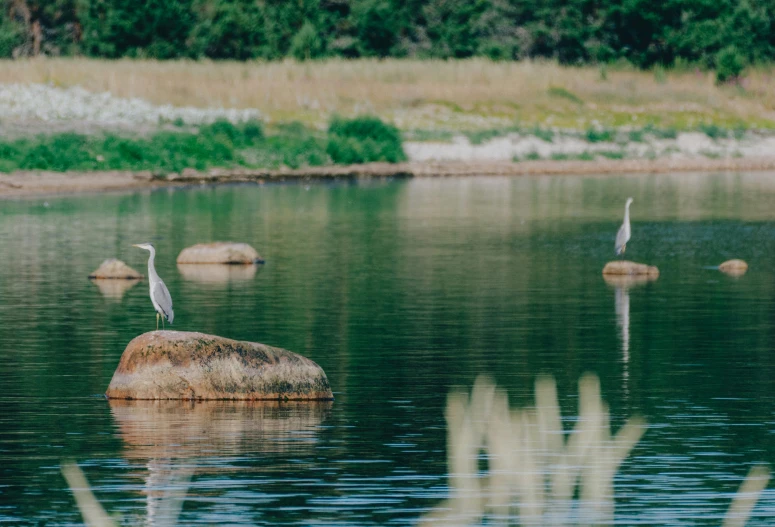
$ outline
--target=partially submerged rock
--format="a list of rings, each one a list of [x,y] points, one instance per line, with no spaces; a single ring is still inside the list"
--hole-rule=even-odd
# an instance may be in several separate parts
[[[98,268],[89,275],[89,278],[96,279],[126,279],[133,280],[142,279],[143,275],[139,273],[120,260],[113,258],[104,260]]]
[[[244,400],[331,400],[333,396],[325,373],[315,362],[289,351],[257,343],[233,340],[203,333],[171,331],[154,331],[138,336],[130,342],[124,352],[106,393],[107,398],[128,399],[184,399],[207,400],[223,399]]]
[[[177,264],[244,264],[263,263],[264,261],[254,248],[245,243],[223,242],[212,242],[214,243],[197,244],[182,250],[177,259]]]
[[[655,277],[655,278],[659,276],[659,271],[657,267],[625,260],[608,262],[604,267],[602,275],[641,275]]]
[[[740,276],[746,273],[748,269],[748,265],[745,261],[738,259],[732,259],[722,263],[718,267],[720,271],[732,276]]]

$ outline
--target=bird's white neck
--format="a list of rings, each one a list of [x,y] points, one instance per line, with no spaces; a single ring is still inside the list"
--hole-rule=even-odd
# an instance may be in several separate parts
[[[625,208],[624,219],[624,223],[627,224],[629,223],[629,208],[631,203],[629,202],[627,202]]]
[[[152,277],[158,277],[158,275],[155,270],[154,262],[155,256],[155,251],[152,247],[149,250],[148,269],[149,279]]]

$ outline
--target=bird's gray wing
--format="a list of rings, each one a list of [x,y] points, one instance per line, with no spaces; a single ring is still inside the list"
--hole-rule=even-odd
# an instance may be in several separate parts
[[[615,242],[615,249],[617,254],[620,254],[623,247],[628,241],[626,233],[626,228],[624,224],[618,230]]]
[[[168,322],[172,323],[173,321],[174,315],[172,307],[172,300],[170,294],[163,281],[159,280],[155,285],[153,289],[153,298],[162,311]]]

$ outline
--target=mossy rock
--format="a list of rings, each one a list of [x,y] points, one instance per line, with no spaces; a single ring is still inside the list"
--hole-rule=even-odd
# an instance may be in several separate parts
[[[333,396],[327,377],[321,367],[311,360],[289,351],[253,342],[238,341],[204,333],[172,331],[152,331],[136,337],[126,347],[106,393],[107,398],[124,399],[253,400],[331,400]]]

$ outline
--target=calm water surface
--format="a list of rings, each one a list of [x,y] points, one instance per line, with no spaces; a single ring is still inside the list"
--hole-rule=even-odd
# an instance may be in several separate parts
[[[748,469],[757,462],[775,466],[775,174],[428,179],[374,183],[209,187],[94,196],[52,197],[0,203],[0,524],[73,525],[82,519],[60,470],[61,461],[77,460],[107,511],[120,513],[123,524],[168,524],[170,492],[188,486],[180,524],[281,525],[414,525],[450,496],[445,408],[450,390],[468,391],[482,373],[507,392],[513,408],[534,405],[534,382],[539,375],[553,375],[568,430],[578,410],[578,380],[586,371],[597,374],[615,431],[629,416],[641,415],[650,427],[615,476],[616,521],[621,524],[718,525]],[[147,240],[158,246],[157,268],[175,300],[175,329],[205,332],[287,348],[313,359],[326,370],[337,399],[330,404],[110,403],[102,397],[128,340],[156,326],[145,282],[125,290],[103,290],[85,278],[106,257],[118,257],[141,271],[148,253],[130,246]],[[253,272],[189,272],[176,266],[175,257],[186,245],[213,240],[242,240],[256,247],[268,263]],[[659,266],[662,276],[648,284],[606,284],[599,270],[613,255],[613,242],[627,196],[634,197],[628,258]],[[733,256],[748,260],[751,271],[736,280],[710,268]],[[775,492],[766,489],[754,510],[754,524],[765,524],[775,512]]]

